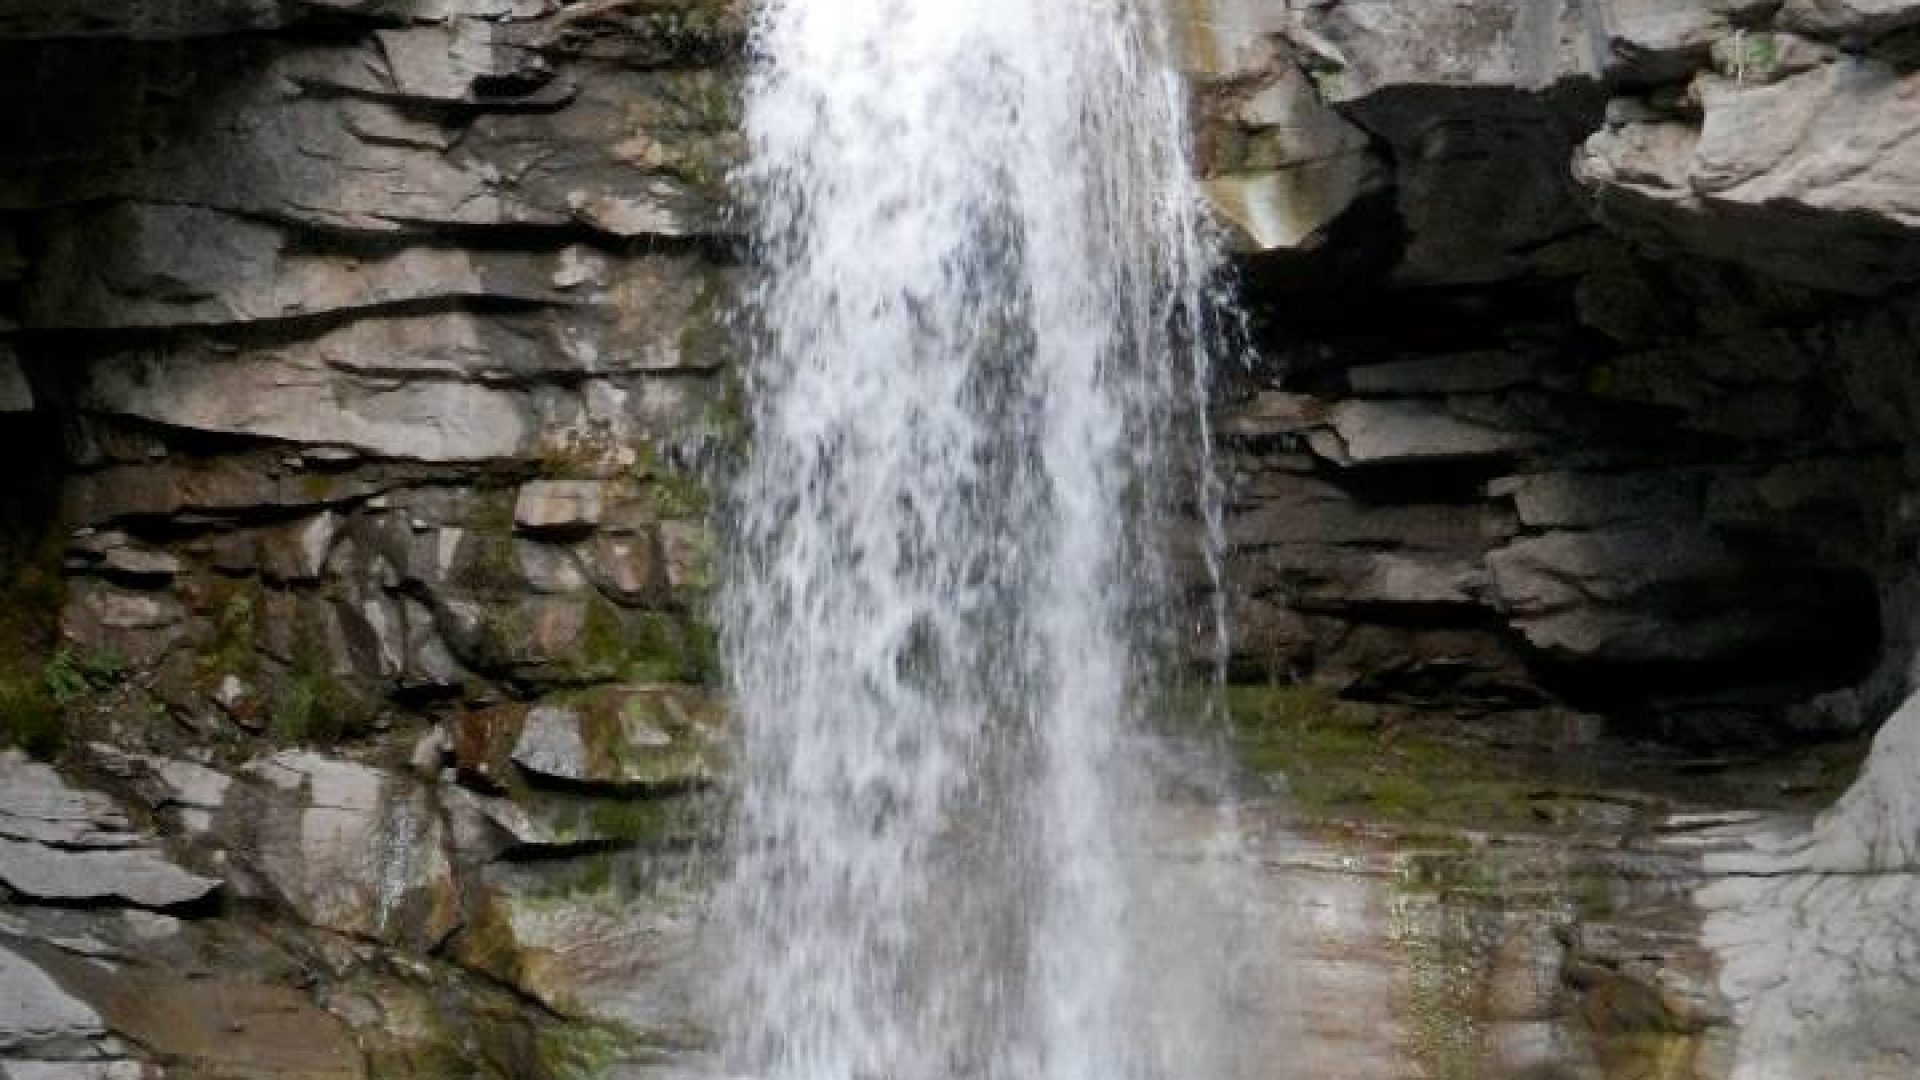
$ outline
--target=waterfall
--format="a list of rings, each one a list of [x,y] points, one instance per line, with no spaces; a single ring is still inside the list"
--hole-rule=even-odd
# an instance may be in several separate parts
[[[775,0],[759,14],[745,119],[751,158],[741,177],[758,274],[742,315],[753,350],[747,388],[754,447],[729,501],[729,550],[719,604],[723,653],[744,731],[732,874],[722,906],[731,959],[728,1050],[736,1073],[772,1080],[1117,1080],[1206,1073],[1203,1029],[1219,1012],[1165,958],[1194,931],[1150,883],[1150,710],[1167,696],[1161,669],[1209,627],[1174,586],[1174,533],[1217,532],[1211,493],[1204,413],[1216,265],[1189,171],[1184,95],[1155,13],[1131,0]]]

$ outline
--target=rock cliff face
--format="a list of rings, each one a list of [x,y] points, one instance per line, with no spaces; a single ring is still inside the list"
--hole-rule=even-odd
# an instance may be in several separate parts
[[[722,762],[703,603],[709,554],[706,469],[737,435],[720,318],[734,263],[724,224],[742,15],[724,3],[500,1],[84,3],[0,2],[0,141],[0,400],[16,479],[6,497],[8,576],[0,727],[44,753],[64,740],[68,778],[11,758],[0,829],[0,962],[0,1072],[8,1076],[332,1077],[603,1076],[699,1044],[686,986],[665,977],[690,955],[692,857],[718,818],[705,791]]]
[[[1231,4],[1192,8],[1189,35],[1210,83],[1204,158],[1245,253],[1260,356],[1225,424],[1237,452],[1234,581],[1241,587],[1240,660],[1248,671],[1312,673],[1357,696],[1495,714],[1571,707],[1648,724],[1697,741],[1860,728],[1898,704],[1912,643],[1909,496],[1919,382],[1914,376],[1910,76],[1899,5],[1697,2],[1504,3],[1500,2]]]
[[[0,1076],[27,1078],[623,1077],[696,1068],[707,1042],[698,911],[727,763],[706,621],[712,482],[741,438],[725,308],[739,271],[725,204],[745,8],[727,0],[0,0],[0,362],[0,437],[15,474],[0,500],[0,731],[61,769],[0,753]],[[1178,6],[1209,192],[1237,249],[1253,347],[1222,393],[1237,682],[1310,684],[1317,728],[1260,689],[1240,712],[1289,775],[1294,833],[1274,827],[1268,951],[1303,958],[1297,1012],[1312,1076],[1728,1076],[1746,1030],[1785,1031],[1782,955],[1750,944],[1808,901],[1865,911],[1848,875],[1912,870],[1754,841],[1746,788],[1806,795],[1832,786],[1821,759],[1695,781],[1699,759],[1608,756],[1599,727],[1724,749],[1869,729],[1902,698],[1916,635],[1912,496],[1920,415],[1916,3],[1830,0],[1184,0]],[[1531,746],[1577,734],[1593,768],[1572,779],[1532,759],[1464,773],[1391,723],[1469,732]],[[1802,934],[1803,951],[1873,968],[1879,998],[1835,1007],[1883,1015],[1910,987],[1861,941],[1866,916]],[[1885,767],[1821,836],[1873,834],[1905,806]],[[1853,1061],[1912,1060],[1907,1024],[1857,1037]],[[1791,1050],[1829,1062],[1848,1031]],[[1714,874],[1707,929],[1686,898]]]

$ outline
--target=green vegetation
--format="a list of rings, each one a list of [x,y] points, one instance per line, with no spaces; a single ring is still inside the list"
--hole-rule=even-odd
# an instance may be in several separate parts
[[[652,492],[656,509],[663,519],[699,519],[707,515],[710,505],[710,494],[703,483],[696,478],[683,473],[662,469],[654,472]]]
[[[723,680],[718,631],[710,622],[694,617],[684,624],[685,640],[685,663],[682,671],[683,681],[704,686],[716,686]]]
[[[39,679],[14,677],[0,680],[0,741],[18,747],[34,757],[44,760],[57,756],[65,742],[65,728],[60,711]]]
[[[612,1068],[629,1059],[628,1051],[635,1040],[631,1036],[608,1025],[571,1022],[541,1025],[538,1033],[536,1054],[554,1080],[596,1080],[607,1075]]]
[[[588,813],[593,832],[597,838],[624,843],[648,843],[660,840],[684,823],[675,819],[686,815],[674,813],[678,808],[671,805],[674,800],[631,800],[597,799]]]
[[[477,533],[464,539],[459,550],[460,559],[451,576],[452,583],[477,593],[511,597],[526,591],[527,582],[518,565],[513,539],[510,532]]]
[[[0,742],[12,744],[39,758],[55,757],[64,742],[66,729],[46,678],[46,668],[57,647],[59,615],[65,600],[65,584],[61,569],[64,541],[58,529],[46,529],[37,535],[11,531],[0,538],[0,597],[0,690]]]
[[[706,640],[673,615],[655,612],[622,613],[611,605],[596,601],[588,610],[579,638],[577,667],[583,675],[640,683],[700,681],[705,661],[700,651]]]
[[[1507,776],[1468,743],[1394,725],[1387,710],[1341,699],[1322,686],[1298,684],[1286,686],[1243,686],[1227,688],[1225,700],[1238,759],[1253,771],[1283,776],[1291,802],[1305,813],[1332,816],[1345,812],[1416,824],[1511,824],[1532,822],[1529,786],[1522,775]]]
[[[275,698],[270,729],[274,739],[282,742],[327,745],[371,733],[377,710],[367,697],[328,670],[318,651],[304,646],[299,652],[284,688]]]
[[[1308,70],[1309,77],[1313,83],[1319,96],[1324,100],[1330,101],[1340,96],[1345,74],[1343,69],[1319,67]]]
[[[253,678],[260,666],[260,657],[255,647],[261,605],[256,584],[250,582],[245,586],[234,585],[222,598],[216,596],[217,609],[212,616],[213,637],[195,659],[200,684],[209,691],[226,675]]]
[[[127,677],[125,663],[110,652],[92,652],[62,646],[35,671],[32,656],[10,658],[6,666],[13,672],[0,680],[0,739],[44,760],[56,756],[64,745],[66,732],[65,712],[87,699],[115,688]]]
[[[589,420],[557,434],[539,448],[538,475],[546,479],[563,480],[588,480],[600,478],[617,458],[620,444],[609,421]],[[509,495],[505,501],[505,520],[503,529],[487,531],[511,532],[513,525],[513,500]]]
[[[1772,33],[1740,30],[1721,42],[1714,50],[1723,74],[1739,81],[1750,79],[1767,80],[1779,69],[1780,60],[1778,44]]]
[[[43,670],[42,680],[49,697],[58,708],[65,709],[91,696],[111,690],[126,678],[126,662],[110,651],[78,651],[63,647],[56,651]]]

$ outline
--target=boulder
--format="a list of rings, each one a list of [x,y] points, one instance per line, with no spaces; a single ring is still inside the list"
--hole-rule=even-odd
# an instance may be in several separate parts
[[[1268,255],[1309,250],[1320,245],[1328,229],[1364,196],[1382,185],[1381,170],[1366,135],[1325,104],[1302,70],[1285,64],[1271,82],[1237,103],[1233,113],[1239,133],[1236,152],[1209,163],[1211,174],[1201,188],[1228,230],[1229,244],[1239,253]]]
[[[702,1041],[696,990],[702,965],[698,911],[684,893],[649,882],[638,865],[614,856],[598,856],[581,866],[551,868],[545,885],[515,881],[490,893],[479,917],[452,945],[453,955],[462,963],[508,983],[563,1016],[620,1024],[668,1045],[691,1045]]]
[[[15,1076],[9,1057],[39,1054],[54,1056],[78,1055],[87,1042],[107,1034],[103,1021],[95,1010],[65,990],[45,972],[14,951],[0,945],[0,1074]]]
[[[513,763],[536,779],[621,791],[678,789],[709,783],[718,773],[722,743],[718,709],[711,701],[688,689],[660,686],[625,686],[598,689],[574,706],[536,706],[525,714],[510,754]]]
[[[1344,465],[1383,465],[1507,456],[1540,443],[1540,437],[1532,432],[1503,429],[1461,419],[1435,403],[1410,400],[1391,401],[1351,400],[1338,403],[1328,413],[1329,426],[1337,442],[1315,444],[1329,448],[1328,456]]]
[[[444,829],[430,793],[407,778],[348,761],[289,750],[252,763],[245,772],[259,783],[247,793],[246,820],[235,820],[237,846],[275,892],[307,923],[341,933],[426,948],[444,939],[458,923],[456,882],[445,850]]]
[[[616,602],[637,605],[659,596],[663,588],[661,558],[656,541],[649,534],[623,536],[601,535],[577,551],[585,572],[595,585]]]
[[[1272,55],[1271,37],[1287,26],[1287,14],[1280,6],[1256,0],[1178,0],[1165,6],[1182,67],[1196,77],[1212,80],[1227,80],[1259,72]]]
[[[319,581],[324,573],[343,524],[342,515],[328,511],[292,523],[260,530],[255,533],[257,551],[253,560],[268,581],[286,584],[308,584]]]
[[[203,832],[210,826],[213,816],[224,808],[234,783],[233,777],[217,768],[191,760],[133,751],[105,742],[97,741],[86,744],[89,764],[128,783],[136,795],[153,810],[177,810],[186,818],[188,831]]]
[[[516,500],[514,518],[516,528],[532,534],[576,534],[594,531],[601,519],[603,504],[603,487],[598,481],[540,481],[523,485]]]
[[[1920,954],[1920,847],[1912,827],[1920,802],[1915,766],[1920,762],[1920,699],[1908,699],[1876,737],[1860,778],[1809,828],[1775,818],[1721,831],[1719,847],[1704,857],[1710,878],[1691,898],[1706,915],[1700,936],[1719,966],[1719,987],[1729,1003],[1735,1024],[1733,1063],[1757,1076],[1778,1068],[1794,1074],[1874,1075],[1889,1063],[1920,1055],[1920,1005],[1910,958]]]

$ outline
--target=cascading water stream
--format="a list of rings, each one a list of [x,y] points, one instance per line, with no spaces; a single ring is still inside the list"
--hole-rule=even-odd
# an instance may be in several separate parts
[[[1204,410],[1215,264],[1188,169],[1183,97],[1154,14],[1133,0],[775,0],[759,15],[746,121],[751,157],[742,179],[760,273],[743,315],[755,347],[748,389],[755,446],[730,502],[731,549],[720,603],[724,653],[745,732],[734,869],[722,909],[730,949],[731,1068],[767,1080],[1120,1080],[1212,1073],[1198,1045],[1218,1008],[1147,953],[1195,940],[1187,915],[1156,901],[1146,870],[1152,778],[1140,745],[1167,666],[1193,632],[1167,551],[1182,506],[1210,505]]]

